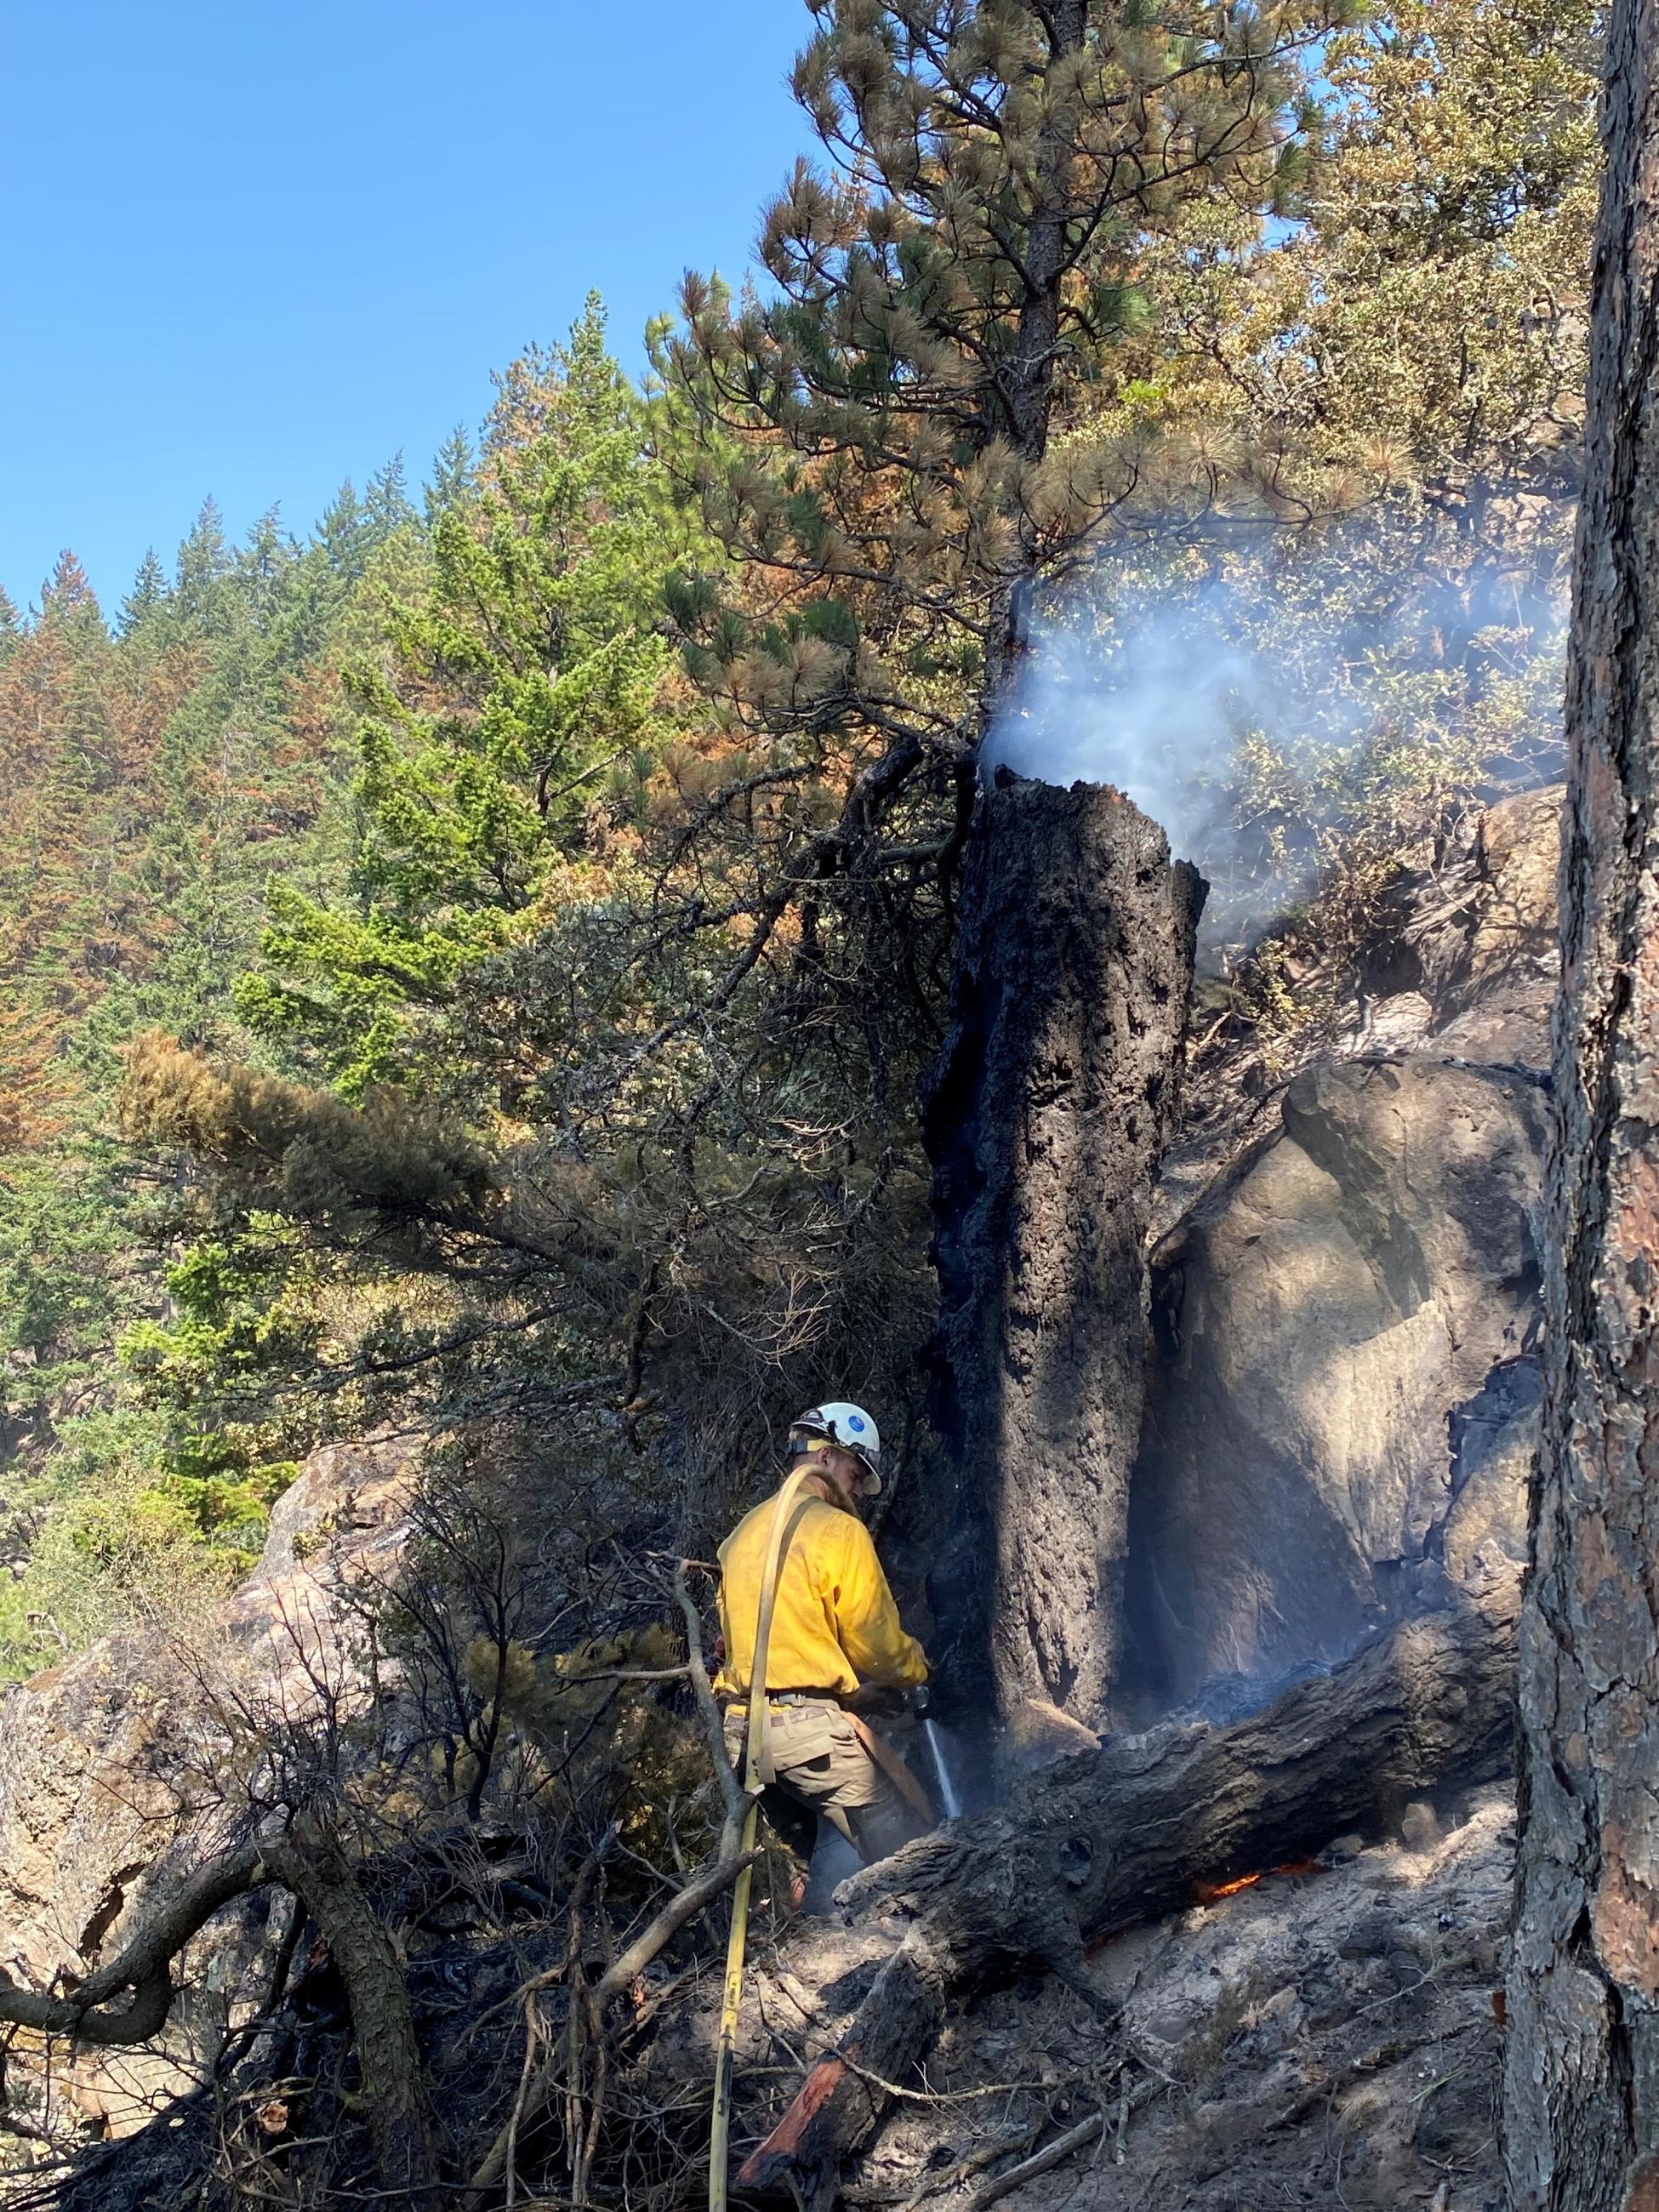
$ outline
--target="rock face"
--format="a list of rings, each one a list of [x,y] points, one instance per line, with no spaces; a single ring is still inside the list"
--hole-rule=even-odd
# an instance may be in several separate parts
[[[338,1601],[353,1576],[388,1566],[402,1541],[401,1512],[417,1453],[410,1441],[330,1447],[313,1454],[275,1510],[261,1566],[196,1644],[153,1632],[113,1637],[0,1696],[0,1969],[42,1989],[63,1973],[82,1976],[130,1936],[149,1885],[166,1886],[180,1846],[199,1850],[238,1817],[222,1779],[225,1748],[238,1722],[276,1711],[297,1719],[315,1703],[318,1681],[339,1672],[334,1658],[349,1629]],[[105,2059],[83,2053],[64,2086],[118,2133],[149,2117],[149,2098],[181,2089],[190,2079],[166,2057],[122,2052]],[[167,2032],[167,2048],[185,2062],[204,2033],[210,2043],[262,1931],[250,1925],[242,1943],[220,1928],[204,1941],[222,1948],[212,1978],[222,2016],[198,2021],[183,2005]]]
[[[1523,1490],[1489,1431],[1525,1425],[1536,1392],[1517,1381],[1507,1422],[1504,1374],[1526,1369],[1539,1281],[1534,1237],[1545,1098],[1528,1078],[1437,1060],[1326,1062],[1298,1077],[1285,1095],[1282,1132],[1240,1164],[1157,1250],[1152,1274],[1157,1355],[1132,1528],[1130,1585],[1141,1686],[1180,1704],[1219,1677],[1270,1678],[1309,1660],[1334,1660],[1410,1601],[1425,1575],[1443,1570],[1430,1546],[1480,1464],[1487,1530],[1477,1534],[1473,1502],[1462,1515],[1443,1568],[1466,1565],[1483,1540],[1524,1549]]]
[[[1120,1720],[1195,1700],[1223,1711],[1291,1669],[1342,1656],[1370,1630],[1456,1589],[1517,1573],[1526,1553],[1526,1484],[1536,1429],[1540,1187],[1547,1101],[1541,1070],[1552,987],[1559,793],[1509,800],[1485,817],[1466,862],[1411,887],[1395,945],[1382,948],[1367,1035],[1414,1036],[1416,1049],[1325,1060],[1301,1072],[1284,1093],[1279,1125],[1227,1169],[1154,1249],[1147,1416],[1132,1491],[1127,1663],[1115,1705]]]

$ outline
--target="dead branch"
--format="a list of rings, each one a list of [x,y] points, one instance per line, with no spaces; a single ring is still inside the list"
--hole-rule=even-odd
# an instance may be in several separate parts
[[[404,1974],[390,1937],[373,1910],[337,1840],[315,1830],[301,1841],[293,1835],[254,1840],[198,1868],[161,1901],[118,1957],[60,1996],[27,1990],[0,1970],[0,2019],[52,2036],[106,2047],[151,2041],[166,2025],[173,2001],[173,1962],[223,1906],[270,1882],[280,1883],[299,1899],[326,1942],[346,1988],[368,2124],[381,2181],[417,2208],[429,2200],[437,2185],[421,2065]]]
[[[80,2042],[105,2046],[133,2045],[152,2039],[166,2024],[173,2002],[171,1962],[209,1920],[227,1904],[275,1877],[257,1843],[210,1862],[190,1876],[161,1905],[117,1958],[59,1996],[23,1990],[0,1967],[0,2021]],[[125,2005],[111,2002],[128,1992]]]
[[[574,2069],[583,2030],[597,2038],[607,2008],[621,1997],[676,1933],[731,1884],[744,1866],[755,1864],[764,1854],[758,1850],[747,1853],[724,1851],[671,1899],[586,1994],[572,1986],[568,2002],[573,2014],[581,2006],[585,2016],[582,2026],[571,2032],[566,2066],[565,2094],[574,2097]],[[521,2086],[508,2126],[503,2128],[465,2185],[465,2203],[476,2206],[503,2177],[517,2134],[548,2108],[562,2086],[551,2061],[542,2064],[527,2087]],[[544,1984],[554,1977],[546,1973],[526,1987],[527,1990]],[[560,1971],[569,1978],[573,1970],[568,1954]]]
[[[616,2001],[679,1929],[729,1887],[744,1866],[757,1864],[766,1854],[759,1849],[746,1853],[722,1854],[668,1900],[634,1942],[629,1944],[594,1987],[595,2001],[604,2006]]]
[[[676,1564],[672,1588],[685,1624],[690,1670],[726,1813],[728,1838],[723,1838],[722,1857],[730,1856],[747,1813],[748,1799],[726,1750],[723,1721],[708,1675],[702,1646],[702,1624],[698,1609],[689,1591],[685,1576],[690,1562],[682,1559]]]
[[[1026,2182],[1052,2169],[1077,2150],[1104,2133],[1115,2115],[1120,2130],[1127,2122],[1127,2112],[1138,2110],[1158,2094],[1164,2085],[1154,2081],[1144,2081],[1115,2107],[1103,2107],[1037,2152],[995,2178],[969,2199],[965,2212],[988,2212],[986,2209]]]

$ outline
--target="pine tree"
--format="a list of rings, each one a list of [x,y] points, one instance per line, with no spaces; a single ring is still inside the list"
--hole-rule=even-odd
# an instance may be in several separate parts
[[[1091,0],[824,0],[793,83],[836,168],[801,165],[763,221],[760,251],[773,289],[738,301],[696,279],[684,288],[684,331],[658,343],[672,431],[689,439],[703,512],[740,567],[681,583],[670,603],[691,644],[689,665],[781,788],[817,789],[818,808],[780,808],[744,889],[748,972],[787,968],[774,936],[811,925],[823,968],[862,980],[822,1009],[881,1038],[885,1068],[921,1073],[893,1034],[892,1007],[908,1004],[913,1036],[939,1018],[937,968],[952,951],[956,862],[988,820],[975,788],[986,741],[1020,707],[1033,599],[1124,526],[1191,520],[1218,495],[1215,454],[1156,451],[1140,423],[1090,425],[1088,404],[1152,312],[1142,279],[1153,242],[1212,200],[1266,214],[1292,206],[1306,171],[1302,54],[1329,29],[1333,12],[1316,6],[1148,10]],[[953,1324],[947,1281],[936,1510],[972,1524],[964,1579],[996,1587],[990,1615],[1018,1622],[1023,1644],[991,1655],[991,1619],[955,1624],[960,1692],[1097,1707],[1111,1651],[1108,1562],[1121,1553],[1127,1465],[1097,1466],[1084,1427],[1055,1407],[1049,1425],[1006,1379],[1006,1351]],[[1130,1209],[1109,1230],[1067,1164],[1068,1140],[1023,1144],[1018,1109],[983,1132],[1013,1153],[1006,1179],[987,1153],[967,1183],[939,1158],[940,1246],[954,1241],[969,1192],[996,1187],[1009,1220],[1042,1221],[1046,1239],[1135,1279],[1143,1244]],[[1076,883],[1085,908],[1113,876],[1109,833],[1085,806],[1012,815],[1007,836],[1046,839],[1049,880]],[[1125,975],[1115,1006],[1076,979],[1044,1007],[1054,1030],[1025,1039],[1031,1066],[1088,1063],[1096,1024],[1150,1029]],[[996,928],[963,928],[977,964],[951,1007],[995,1007],[1025,994],[1018,944]],[[1246,447],[1225,465],[1236,496],[1267,481],[1273,464]],[[1085,1578],[1067,1589],[1041,1567],[1049,1542],[1087,1559]],[[1094,1622],[1067,1635],[1063,1616],[1088,1582],[1099,1601]],[[1036,882],[1045,872],[1004,859],[1004,876]],[[963,916],[993,870],[967,874]],[[955,1097],[959,1072],[945,1059],[934,1078]]]
[[[424,495],[424,514],[428,528],[434,529],[441,514],[463,507],[474,495],[477,483],[472,444],[464,426],[458,425],[439,450],[434,461],[432,477]]]
[[[1003,708],[1017,674],[1029,594],[1144,490],[1145,441],[1060,437],[1103,360],[1146,312],[1135,277],[1145,242],[1205,195],[1267,210],[1287,200],[1306,165],[1296,130],[1304,88],[1294,60],[1340,11],[1294,4],[1226,13],[1196,6],[1159,14],[1091,0],[1004,0],[884,7],[868,0],[823,0],[819,32],[797,63],[793,85],[841,176],[802,164],[764,217],[760,250],[776,295],[735,303],[716,285],[688,280],[684,331],[659,349],[671,397],[702,433],[701,488],[711,525],[741,559],[770,570],[784,601],[839,647],[817,686],[883,743],[884,794],[926,759],[963,762]],[[706,589],[681,605],[706,647],[702,672],[742,710],[767,720],[740,655],[753,641],[723,618]],[[784,726],[825,711],[804,697]],[[957,682],[917,683],[918,668]]]
[[[140,564],[131,592],[122,602],[117,626],[119,635],[128,638],[148,627],[166,606],[169,594],[165,572],[153,545],[148,549]]]

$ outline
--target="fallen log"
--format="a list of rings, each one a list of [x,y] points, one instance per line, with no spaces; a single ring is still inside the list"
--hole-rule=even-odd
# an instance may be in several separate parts
[[[1336,1833],[1391,1824],[1409,1800],[1446,1784],[1490,1781],[1512,1766],[1517,1590],[1510,1583],[1402,1623],[1329,1671],[1297,1682],[1255,1715],[1225,1728],[1169,1723],[1080,1754],[1027,1778],[993,1811],[936,1832],[843,1884],[836,1900],[846,1908],[899,1914],[910,1924],[834,2050],[817,2061],[788,2111],[739,2172],[738,2185],[749,2195],[787,2195],[806,2208],[832,2202],[842,2160],[868,2135],[887,2105],[882,2082],[914,2082],[950,2008],[999,1973],[1041,1966],[1098,2004],[1085,1954],[1089,1943],[1122,1926],[1166,1916],[1197,1902],[1197,1884],[1219,1885],[1321,1849]]]

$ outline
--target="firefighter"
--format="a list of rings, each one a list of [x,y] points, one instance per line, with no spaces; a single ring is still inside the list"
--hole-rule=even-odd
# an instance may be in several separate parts
[[[866,1863],[887,1855],[930,1826],[926,1800],[899,1758],[850,1709],[854,1700],[919,1691],[929,1674],[923,1648],[904,1629],[860,1511],[881,1487],[877,1424],[860,1407],[839,1401],[809,1408],[790,1426],[787,1474],[804,1473],[800,1499],[789,1516],[767,1652],[765,1726],[757,1759],[767,1816],[793,1861],[799,1900],[822,1815],[851,1842]],[[724,1656],[714,1688],[726,1705],[726,1741],[735,1767],[742,1771],[755,1640],[777,1493],[746,1515],[720,1548],[720,1613]]]

